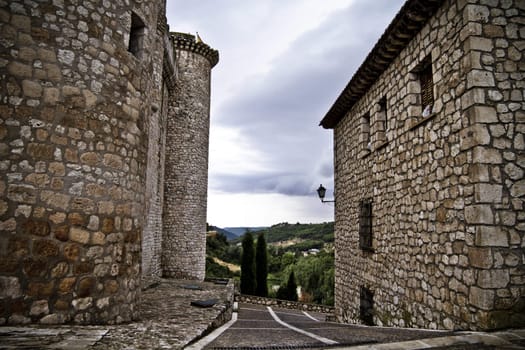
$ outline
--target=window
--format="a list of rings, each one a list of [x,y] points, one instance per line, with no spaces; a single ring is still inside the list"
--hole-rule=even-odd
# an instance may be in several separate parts
[[[379,102],[379,113],[378,120],[380,124],[380,130],[386,132],[387,130],[387,102],[386,97],[383,97]]]
[[[433,79],[432,64],[430,56],[429,56],[420,64],[419,79],[421,90],[421,95],[422,117],[428,117],[432,112],[432,108],[434,104],[433,87]]]
[[[365,325],[374,326],[373,315],[374,302],[373,298],[375,293],[367,287],[361,286],[360,289],[360,319]]]
[[[370,127],[370,115],[371,114],[367,113],[362,117],[361,125],[362,123],[362,133],[361,131],[362,136],[362,140],[364,144],[366,150],[371,151],[371,146]]]
[[[373,251],[372,242],[372,202],[369,200],[365,200],[360,202],[359,227],[359,244],[361,249],[366,250]]]
[[[376,142],[374,142],[374,147],[376,150],[386,145],[387,141],[387,135],[386,135],[388,127],[387,112],[387,102],[386,97],[382,97],[378,102],[376,110],[377,112],[375,115],[376,124],[375,129],[376,129],[375,134]]]
[[[141,58],[144,47],[145,27],[144,23],[139,16],[132,12],[131,19],[131,26],[130,31],[128,51],[138,58]]]

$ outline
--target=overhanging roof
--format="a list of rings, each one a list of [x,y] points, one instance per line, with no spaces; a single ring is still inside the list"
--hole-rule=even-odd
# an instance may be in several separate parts
[[[322,120],[319,124],[327,129],[335,127],[353,105],[366,93],[399,54],[409,43],[435,13],[445,0],[407,0],[368,55]]]

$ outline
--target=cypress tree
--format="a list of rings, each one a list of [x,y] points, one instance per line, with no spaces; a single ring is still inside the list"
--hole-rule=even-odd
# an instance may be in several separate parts
[[[262,297],[267,297],[268,295],[267,283],[268,265],[267,245],[263,233],[259,233],[256,246],[256,289],[255,294]]]
[[[254,245],[253,238],[252,234],[248,231],[244,236],[242,243],[241,273],[240,284],[241,293],[244,294],[253,295],[255,291],[256,284],[255,275],[255,264]]]
[[[298,300],[297,289],[297,284],[296,284],[294,271],[292,270],[288,278],[287,284],[286,287],[287,300],[293,301],[297,301]]]
[[[290,300],[293,301],[298,301],[296,300],[300,298],[297,295],[297,283],[295,283],[295,275],[293,271],[293,269],[288,276],[288,282],[286,282],[286,286],[279,288],[278,295],[277,297],[280,299]],[[281,289],[283,289],[282,293]]]

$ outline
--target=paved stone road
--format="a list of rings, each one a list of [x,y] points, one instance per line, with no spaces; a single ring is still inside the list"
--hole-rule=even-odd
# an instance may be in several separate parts
[[[224,286],[208,282],[201,282],[165,279],[154,288],[143,291],[141,308],[142,320],[133,323],[111,326],[50,326],[0,327],[0,349],[46,349],[85,350],[180,349],[190,342],[223,322],[225,318],[230,319],[233,285]],[[209,308],[201,308],[189,305],[194,301],[204,299],[217,299],[217,304]]]
[[[160,285],[143,293],[142,320],[134,323],[112,326],[48,326],[0,327],[0,349],[40,349],[95,350],[180,349],[229,317],[233,289],[232,285],[226,286],[205,283],[171,280],[163,280]],[[457,333],[345,325],[323,321],[327,315],[316,313],[305,314],[297,310],[273,309],[278,322],[264,306],[241,304],[237,322],[213,341],[201,346],[198,342],[192,344],[192,349],[295,349],[303,348],[314,349],[324,348],[365,350],[372,349],[451,349],[456,350],[525,349],[525,330],[491,333]],[[189,305],[192,300],[218,298],[218,303],[210,308],[200,308]],[[330,344],[332,340],[339,344]]]
[[[258,305],[240,304],[237,321],[227,330],[205,347],[205,349],[299,349],[303,348],[316,349],[326,348],[337,349],[349,348],[360,349],[421,349],[425,348],[446,349],[525,349],[519,346],[520,342],[525,340],[525,330],[510,334],[504,339],[497,337],[492,338],[486,334],[457,333],[441,331],[433,331],[393,328],[370,327],[351,325],[345,325],[329,322],[324,322],[326,315],[313,313],[306,314],[297,310],[272,309],[277,318],[273,317],[267,307]],[[507,342],[514,338],[514,343]],[[298,329],[306,333],[299,333]]]

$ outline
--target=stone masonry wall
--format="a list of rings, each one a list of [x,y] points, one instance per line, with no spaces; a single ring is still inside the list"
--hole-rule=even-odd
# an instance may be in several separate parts
[[[342,322],[360,323],[360,287],[366,287],[374,293],[374,322],[379,325],[447,329],[491,329],[525,325],[525,273],[524,258],[525,212],[523,206],[525,195],[525,157],[524,68],[523,52],[525,47],[524,2],[516,0],[449,0],[413,39],[363,98],[358,101],[334,129],[336,200],[335,224],[336,238],[336,316]],[[419,72],[426,57],[431,59],[434,87],[434,113],[422,118]],[[366,199],[372,200],[373,251],[359,249],[359,202]],[[386,113],[379,102],[386,97]],[[363,116],[370,112],[370,128]]]
[[[145,197],[146,203],[144,212],[145,216],[145,225],[143,230],[142,251],[142,280],[143,288],[159,281],[162,274],[161,258],[162,254],[163,221],[165,156],[166,132],[168,106],[169,93],[174,91],[175,65],[173,47],[169,37],[166,19],[163,13],[159,12],[156,41],[158,41],[155,46],[159,51],[150,53],[153,63],[153,78],[158,89],[154,90],[155,95],[151,103],[151,114],[148,120],[148,128],[149,132],[146,177],[146,192]]]
[[[167,126],[164,205],[164,230],[162,256],[163,275],[169,277],[197,279],[203,280],[205,273],[205,255],[207,192],[210,96],[210,88],[211,68],[218,62],[218,53],[201,42],[196,42],[192,35],[174,33],[174,39],[177,61],[178,80],[174,94],[174,98],[170,99]]]
[[[156,40],[157,14],[165,8],[162,1],[79,1],[62,0],[44,1],[0,0],[0,209],[0,324],[30,323],[117,323],[136,319],[140,294],[141,244],[144,217],[148,137],[153,103],[160,105],[161,98],[159,80],[162,68],[149,52],[162,55],[161,40]],[[140,50],[133,53],[128,51],[132,18],[132,9],[145,25],[136,42]]]
[[[152,114],[149,124],[150,135],[148,148],[146,186],[146,196],[145,225],[143,234],[142,251],[142,272],[143,288],[159,281],[162,274],[161,258],[162,252],[163,209],[164,199],[164,169],[167,113],[168,89],[165,83],[162,90],[163,94],[161,102],[160,109]]]

